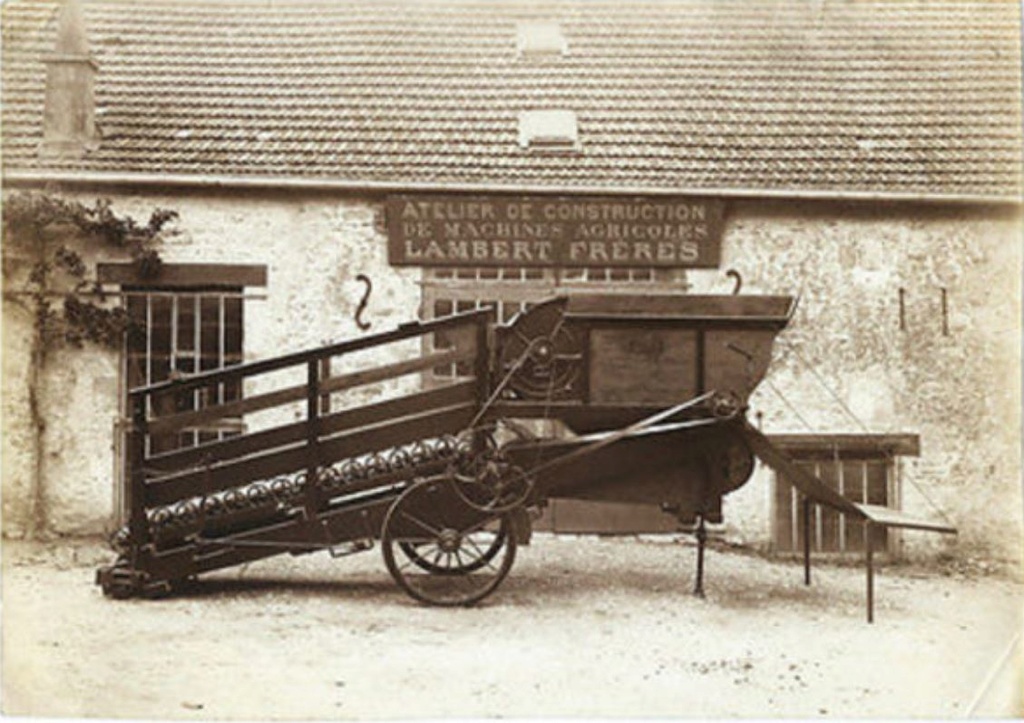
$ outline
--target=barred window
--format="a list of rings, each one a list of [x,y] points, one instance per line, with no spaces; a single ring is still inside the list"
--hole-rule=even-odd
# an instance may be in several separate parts
[[[876,457],[833,459],[795,459],[797,466],[820,479],[845,497],[855,502],[887,506],[890,499],[890,479],[893,468],[892,457]],[[813,503],[810,522],[811,550],[815,552],[859,552],[865,550],[865,524],[863,520],[852,519],[829,507]],[[780,552],[795,552],[803,550],[802,495],[786,478],[776,475],[775,494],[775,549]],[[885,550],[888,544],[888,529],[881,526],[874,526],[873,550]]]
[[[145,289],[129,288],[124,290],[127,310],[134,330],[129,336],[126,351],[126,377],[129,389],[242,363],[243,355],[243,301],[241,288],[200,289]],[[154,435],[148,441],[150,455],[191,446],[237,434],[240,428],[240,419],[210,427],[189,428],[172,435]],[[215,399],[198,391],[173,399],[173,408],[149,409],[150,417],[201,409],[205,405],[229,402],[241,397],[239,382],[219,384]]]
[[[920,455],[920,439],[917,434],[794,434],[772,435],[771,439],[793,459],[796,465],[854,502],[899,508],[901,499],[900,457]],[[809,530],[811,551],[830,553],[853,553],[865,550],[865,524],[862,520],[852,519],[828,507],[812,503]],[[772,500],[772,538],[774,549],[782,553],[802,551],[804,545],[803,496],[783,475],[775,474]],[[897,552],[898,533],[876,525],[873,529],[873,549]]]

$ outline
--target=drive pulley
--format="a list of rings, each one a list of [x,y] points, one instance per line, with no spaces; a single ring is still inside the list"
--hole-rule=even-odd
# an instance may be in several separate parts
[[[528,312],[518,315],[508,328],[502,330],[502,339],[499,354],[499,370],[502,378],[508,377],[506,388],[514,398],[532,400],[557,399],[572,396],[581,374],[583,358],[583,348],[577,335],[564,322],[566,299],[557,298],[530,308]]]

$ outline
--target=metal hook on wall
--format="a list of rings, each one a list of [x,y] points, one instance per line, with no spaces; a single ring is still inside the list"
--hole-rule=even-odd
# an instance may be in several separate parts
[[[734,279],[735,283],[732,293],[734,295],[738,295],[742,287],[743,281],[739,272],[735,269],[730,269],[726,272],[726,276]]]
[[[373,287],[372,282],[369,277],[364,274],[358,274],[356,280],[364,283],[366,287],[363,295],[358,305],[354,315],[355,322],[358,328],[364,331],[370,328],[371,322],[363,321],[361,317],[367,306],[369,298],[372,292]]]

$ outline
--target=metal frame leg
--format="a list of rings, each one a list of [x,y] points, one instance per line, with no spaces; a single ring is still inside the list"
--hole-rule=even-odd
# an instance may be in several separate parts
[[[702,513],[698,519],[698,525],[695,534],[698,545],[697,558],[697,568],[695,586],[693,593],[695,596],[703,598],[705,594],[703,585],[704,565],[705,550],[707,538],[707,534],[705,521],[705,517]]]
[[[803,546],[804,568],[804,583],[807,587],[811,585],[811,552],[810,533],[811,503],[808,498],[804,498],[803,503]]]
[[[866,586],[867,620],[869,624],[874,622],[874,574],[873,551],[873,527],[870,522],[866,522],[865,527]]]

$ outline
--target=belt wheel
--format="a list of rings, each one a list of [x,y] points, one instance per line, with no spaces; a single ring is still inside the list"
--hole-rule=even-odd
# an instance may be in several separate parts
[[[455,482],[448,478],[438,478],[418,482],[405,490],[391,506],[385,518],[382,537],[382,548],[387,569],[401,588],[417,601],[440,606],[468,606],[481,601],[497,588],[510,570],[515,558],[516,544],[510,513],[488,513],[467,503],[454,487]]]

